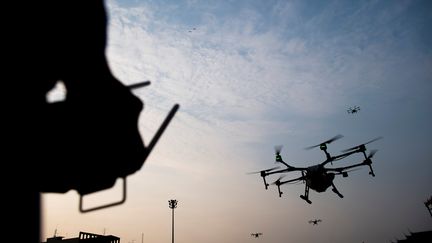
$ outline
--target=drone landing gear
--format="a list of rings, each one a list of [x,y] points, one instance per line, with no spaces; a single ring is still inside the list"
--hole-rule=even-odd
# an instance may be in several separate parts
[[[309,191],[309,186],[306,186],[305,189],[305,195],[300,195],[300,198],[304,200],[310,204],[313,203],[308,199]]]
[[[302,195],[300,195],[300,198],[304,200],[310,204],[312,203],[306,196]]]
[[[344,197],[337,189],[333,183],[332,184],[332,188],[333,186],[332,191],[337,194],[340,198],[343,198]]]
[[[265,176],[266,175],[262,176],[264,183],[266,191],[267,190],[269,185],[266,181]]]
[[[370,172],[368,173],[374,177],[375,175],[371,165],[369,163]]]
[[[283,193],[280,189],[280,185],[276,185],[278,186],[278,189],[279,197],[281,197]]]

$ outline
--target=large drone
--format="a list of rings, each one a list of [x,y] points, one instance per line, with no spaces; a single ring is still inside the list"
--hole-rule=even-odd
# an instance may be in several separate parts
[[[341,175],[344,177],[348,177],[348,173],[354,168],[362,166],[368,166],[370,170],[368,174],[375,176],[372,166],[372,161],[371,159],[378,150],[373,150],[367,155],[365,145],[382,138],[383,137],[379,137],[362,144],[343,150],[341,155],[332,156],[327,150],[327,145],[338,139],[342,138],[342,135],[338,135],[330,139],[317,145],[311,146],[304,149],[310,149],[318,147],[325,153],[326,157],[325,161],[315,165],[301,168],[292,166],[283,161],[281,153],[282,146],[275,146],[276,163],[281,163],[287,168],[278,170],[281,167],[276,167],[256,172],[247,173],[250,174],[259,173],[263,179],[265,187],[267,190],[269,185],[266,180],[266,176],[274,174],[285,173],[295,171],[301,171],[301,176],[297,178],[284,181],[281,179],[286,175],[283,175],[271,184],[278,186],[279,197],[281,197],[283,193],[280,188],[281,185],[286,184],[291,184],[301,182],[305,183],[305,191],[304,195],[300,195],[301,198],[310,204],[312,203],[309,199],[309,189],[312,189],[319,193],[326,191],[331,186],[333,192],[337,194],[341,199],[344,196],[338,191],[333,182],[336,175]],[[364,160],[359,163],[343,167],[327,168],[326,165],[345,158],[356,153],[362,153],[364,156]]]

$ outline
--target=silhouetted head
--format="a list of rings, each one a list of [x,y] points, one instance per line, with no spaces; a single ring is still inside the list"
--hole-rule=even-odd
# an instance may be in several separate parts
[[[141,167],[147,154],[138,130],[138,118],[144,104],[113,76],[109,68],[105,53],[107,40],[107,15],[103,0],[80,1],[62,0],[49,0],[10,4],[6,9],[16,12],[13,16],[20,19],[9,30],[8,39],[11,43],[8,52],[11,65],[11,79],[5,79],[9,86],[2,91],[12,94],[9,98],[15,111],[13,115],[8,116],[18,141],[15,146],[24,164],[37,161],[37,171],[28,171],[30,177],[36,177],[42,191],[55,192],[63,192],[73,188],[85,193],[112,186],[117,177],[129,175]],[[67,94],[65,102],[49,105],[46,100],[47,93],[59,80],[65,84]]]

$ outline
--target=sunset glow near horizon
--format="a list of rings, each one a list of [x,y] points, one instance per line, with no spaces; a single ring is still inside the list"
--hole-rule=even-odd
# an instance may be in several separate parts
[[[42,197],[42,240],[55,235],[70,238],[78,237],[80,231],[118,236],[123,243],[142,242],[162,243],[171,241],[171,211],[167,200],[178,199],[175,215],[175,241],[181,243],[192,242],[223,243],[252,242],[326,242],[331,243],[354,242],[378,243],[401,239],[411,232],[432,230],[432,221],[424,203],[432,194],[432,134],[430,126],[432,122],[432,1],[249,1],[245,0],[205,1],[196,0],[174,1],[106,1],[109,20],[107,55],[113,74],[126,85],[150,79],[152,85],[132,91],[145,103],[139,121],[139,128],[143,139],[147,145],[173,104],[180,104],[179,110],[141,169],[127,178],[127,201],[122,205],[83,214],[78,211],[78,192],[72,191],[63,194],[45,193]],[[351,172],[347,178],[339,176],[333,181],[345,198],[340,198],[329,189],[321,194],[310,190],[310,205],[298,197],[304,193],[304,184],[282,186],[283,195],[279,199],[276,186],[271,186],[265,191],[261,176],[246,173],[275,167],[274,145],[283,145],[282,154],[285,161],[294,166],[305,167],[325,161],[325,154],[317,148],[309,151],[304,148],[324,141],[338,134],[345,136],[327,146],[329,153],[334,154],[382,135],[382,139],[367,145],[368,150],[377,149],[373,164],[376,176],[371,178],[367,167]],[[84,197],[86,205],[100,205],[118,200],[121,196],[120,180],[112,189]],[[360,162],[364,159],[358,154],[336,162],[336,167]],[[356,114],[347,114],[347,108],[358,106],[362,109]],[[283,179],[299,177],[299,172],[292,172]],[[318,225],[308,224],[311,219],[323,219]],[[266,177],[270,184],[280,175]],[[262,232],[259,238],[250,237],[254,232]]]

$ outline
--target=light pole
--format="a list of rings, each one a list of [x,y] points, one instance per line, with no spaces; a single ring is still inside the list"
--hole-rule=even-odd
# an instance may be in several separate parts
[[[177,206],[177,203],[178,201],[174,199],[172,199],[168,201],[169,203],[169,208],[173,209],[172,210],[172,243],[174,243],[174,210]]]

